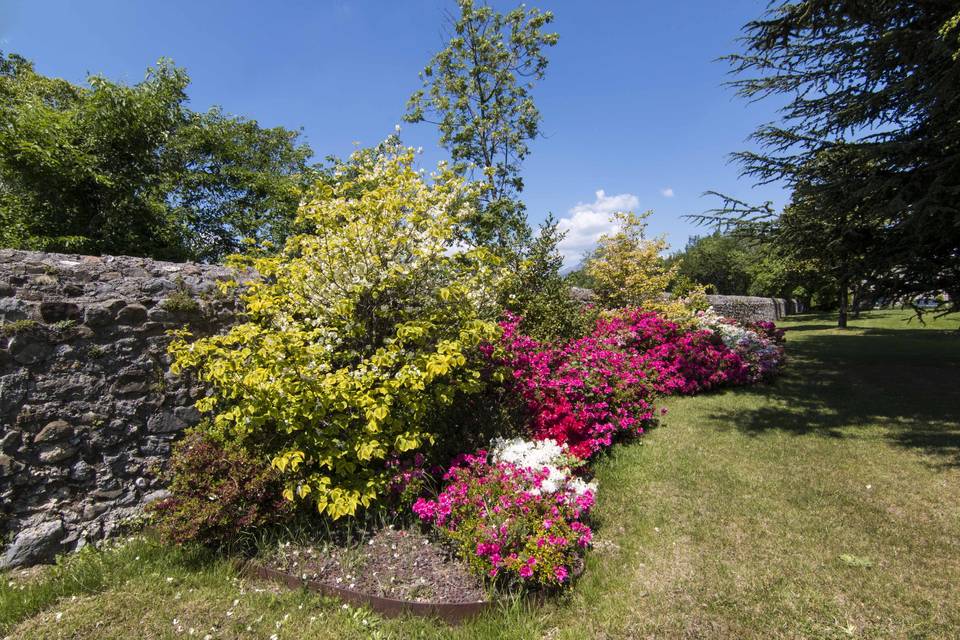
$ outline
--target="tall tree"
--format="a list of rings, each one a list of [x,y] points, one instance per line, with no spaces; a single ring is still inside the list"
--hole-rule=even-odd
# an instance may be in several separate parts
[[[519,168],[529,151],[527,143],[538,135],[541,117],[531,95],[535,82],[543,78],[548,64],[544,49],[557,44],[558,34],[543,31],[553,19],[553,14],[521,6],[502,15],[486,4],[476,5],[473,0],[458,0],[460,16],[450,18],[452,33],[446,48],[436,54],[420,75],[424,86],[409,99],[405,120],[409,122],[430,122],[439,128],[441,144],[451,153],[455,169],[462,174],[480,171],[487,187],[479,213],[472,225],[475,242],[509,250],[530,237],[522,205],[517,198],[524,187]]]
[[[746,295],[752,280],[749,267],[753,256],[752,244],[727,234],[714,233],[706,236],[697,236],[690,238],[684,250],[671,257],[670,262],[678,264],[678,275],[704,285],[709,285],[713,293],[732,295]]]
[[[761,183],[782,182],[793,191],[792,204],[780,219],[764,208],[727,208],[727,220],[773,223],[765,229],[827,265],[836,266],[842,308],[852,279],[866,279],[875,295],[903,299],[947,293],[950,298],[939,310],[944,313],[960,311],[960,122],[960,14],[955,0],[793,0],[778,3],[745,27],[744,52],[728,57],[737,78],[732,84],[745,99],[757,100],[772,96],[787,100],[778,122],[762,125],[754,134],[758,149],[735,154],[746,174]]]
[[[30,62],[17,55],[0,56],[0,245],[41,250],[137,255],[166,259],[215,261],[241,248],[244,237],[280,242],[286,234],[298,204],[311,150],[298,142],[299,134],[282,128],[264,129],[254,121],[225,116],[218,108],[201,114],[186,109],[187,72],[163,60],[139,83],[130,87],[93,75],[85,88],[37,73]]]

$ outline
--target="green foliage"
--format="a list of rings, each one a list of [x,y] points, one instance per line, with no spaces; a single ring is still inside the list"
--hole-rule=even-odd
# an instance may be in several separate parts
[[[155,517],[156,530],[165,541],[180,543],[195,541],[218,548],[236,540],[242,535],[266,526],[285,522],[293,516],[294,507],[281,496],[282,482],[276,470],[251,456],[241,448],[220,442],[201,431],[193,431],[176,445],[171,459],[169,497],[150,505],[150,511]]]
[[[49,325],[49,326],[56,331],[61,332],[67,331],[77,326],[77,321],[70,319],[66,319],[57,321]]]
[[[430,121],[439,127],[441,144],[451,152],[455,170],[462,175],[473,170],[481,171],[487,188],[481,196],[482,204],[468,222],[473,240],[479,244],[509,249],[523,243],[529,234],[521,204],[516,198],[524,186],[518,169],[529,151],[527,143],[538,135],[541,117],[531,95],[535,81],[543,79],[548,61],[542,50],[557,43],[559,35],[542,31],[553,19],[553,14],[521,6],[502,15],[485,4],[476,7],[473,0],[458,0],[461,15],[451,26],[453,32],[446,48],[438,52],[420,75],[423,85],[409,100],[405,120],[409,122]]]
[[[271,250],[282,245],[286,237],[293,232],[293,223],[300,200],[313,179],[315,169],[306,164],[312,153],[307,145],[299,142],[299,133],[282,127],[264,128],[255,121],[224,115],[218,106],[204,113],[186,113],[186,120],[163,153],[169,155],[172,169],[166,184],[172,215],[187,231],[185,241],[192,259],[213,262],[242,251],[250,244]]]
[[[268,458],[285,480],[284,495],[290,500],[308,500],[333,519],[352,514],[376,501],[386,491],[391,475],[386,462],[390,457],[424,451],[458,427],[446,419],[462,399],[484,389],[478,344],[497,338],[495,291],[502,271],[487,249],[464,249],[457,244],[460,228],[472,213],[474,189],[443,165],[428,184],[414,165],[414,153],[393,139],[378,150],[362,150],[330,173],[338,180],[319,182],[301,207],[295,224],[305,233],[289,238],[280,256],[246,259],[263,277],[243,286],[242,299],[248,319],[223,335],[193,341],[185,331],[171,345],[175,371],[190,367],[212,390],[197,406],[202,412],[212,412],[214,432]]]
[[[23,333],[26,333],[34,331],[40,328],[40,324],[38,321],[29,319],[23,319],[9,322],[7,322],[0,324],[0,334],[10,337]]]
[[[92,344],[86,348],[85,352],[87,357],[91,359],[97,359],[105,356],[107,352],[105,348],[102,345]]]
[[[200,309],[200,304],[191,294],[181,279],[177,280],[177,288],[160,303],[160,307],[165,310],[175,313],[183,313],[188,314],[197,313]]]
[[[670,262],[678,266],[677,277],[671,287],[674,293],[685,296],[691,283],[701,283],[713,293],[729,295],[748,295],[768,297],[797,298],[809,303],[813,297],[827,300],[829,306],[836,303],[836,287],[831,285],[829,277],[816,260],[785,252],[778,243],[768,241],[764,242],[744,234],[718,234],[691,238],[684,250],[670,257]]]
[[[298,134],[281,128],[263,129],[254,121],[225,116],[216,108],[206,113],[193,113],[184,106],[189,79],[185,71],[162,59],[139,84],[128,86],[91,75],[86,88],[36,73],[31,63],[16,54],[0,58],[0,245],[26,249],[102,253],[213,261],[238,250],[243,236],[282,242],[298,204],[311,150],[297,143]]]
[[[560,274],[563,258],[557,248],[564,235],[557,228],[557,222],[550,216],[541,226],[539,233],[528,246],[521,259],[515,278],[509,281],[509,286],[500,294],[503,308],[522,317],[522,328],[525,333],[541,341],[569,339],[581,334],[583,328],[580,304],[571,297],[568,284]]]
[[[607,308],[619,308],[629,306],[643,307],[648,309],[659,308],[664,302],[664,296],[677,271],[676,265],[669,266],[661,256],[667,245],[663,238],[646,239],[646,219],[652,212],[637,214],[630,212],[618,212],[611,216],[617,227],[616,233],[602,235],[595,250],[585,262],[584,270],[593,283],[593,288],[601,305]]]
[[[682,252],[671,257],[671,261],[678,264],[678,276],[708,286],[712,293],[731,295],[746,295],[753,279],[750,270],[754,249],[753,243],[748,239],[717,233],[709,236],[692,237]]]
[[[960,311],[955,301],[960,299],[960,183],[953,179],[960,161],[960,67],[957,63],[959,23],[955,2],[824,0],[790,0],[772,4],[761,18],[745,25],[744,52],[730,57],[738,93],[746,99],[785,98],[779,121],[759,127],[753,136],[760,149],[735,154],[745,173],[761,183],[780,181],[793,191],[790,207],[779,216],[768,207],[725,207],[728,221],[763,223],[781,248],[818,261],[838,290],[843,325],[848,288],[868,288],[873,296],[891,299],[950,294],[940,311]]]
[[[581,266],[567,274],[564,279],[567,284],[571,287],[578,287],[592,290],[596,285],[596,283],[590,275],[585,270],[582,265]]]

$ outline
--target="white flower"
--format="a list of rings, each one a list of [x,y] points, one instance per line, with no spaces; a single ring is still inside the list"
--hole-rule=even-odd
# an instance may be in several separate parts
[[[501,438],[496,438],[490,443],[494,462],[506,462],[521,467],[539,470],[544,467],[554,466],[561,461],[565,454],[564,449],[552,439],[548,439],[537,441],[530,441],[518,438],[508,440]]]
[[[596,494],[597,486],[595,482],[587,483],[580,478],[574,478],[567,483],[567,488],[578,496],[581,496],[589,492]]]
[[[596,492],[596,483],[586,483],[581,479],[573,476],[568,467],[568,453],[565,448],[552,439],[530,441],[520,438],[509,439],[495,438],[491,443],[492,460],[496,463],[507,463],[539,472],[546,471],[546,476],[540,483],[540,487],[531,487],[530,492],[535,495],[556,493],[562,491],[569,491],[581,496],[588,491]]]

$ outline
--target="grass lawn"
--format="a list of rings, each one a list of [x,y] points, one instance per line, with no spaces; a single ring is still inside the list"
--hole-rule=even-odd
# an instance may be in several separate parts
[[[389,620],[307,594],[240,580],[229,563],[195,551],[171,550],[147,541],[134,541],[112,551],[75,555],[60,569],[27,580],[11,574],[0,584],[0,637],[19,638],[248,638],[438,638],[960,638],[960,336],[952,323],[905,324],[903,312],[873,312],[844,331],[834,329],[831,316],[803,316],[788,322],[788,373],[771,385],[669,400],[664,425],[635,444],[619,446],[596,466],[600,489],[595,515],[599,525],[585,574],[570,595],[538,608],[518,602],[456,629],[418,619]]]

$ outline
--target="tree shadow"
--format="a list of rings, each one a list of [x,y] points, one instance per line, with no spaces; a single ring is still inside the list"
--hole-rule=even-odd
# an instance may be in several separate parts
[[[756,397],[760,407],[749,409],[738,408],[712,413],[711,418],[752,435],[777,430],[799,435],[814,434],[831,438],[883,438],[900,446],[920,450],[933,455],[936,467],[960,467],[960,339],[955,332],[917,329],[858,329],[849,333],[818,334],[812,331],[793,341],[788,340],[788,362],[784,375],[767,386],[742,389],[735,393]]]
[[[827,330],[837,328],[835,323],[831,324],[808,324],[797,326],[788,326],[784,327],[788,334],[802,333],[812,331],[816,331]]]

